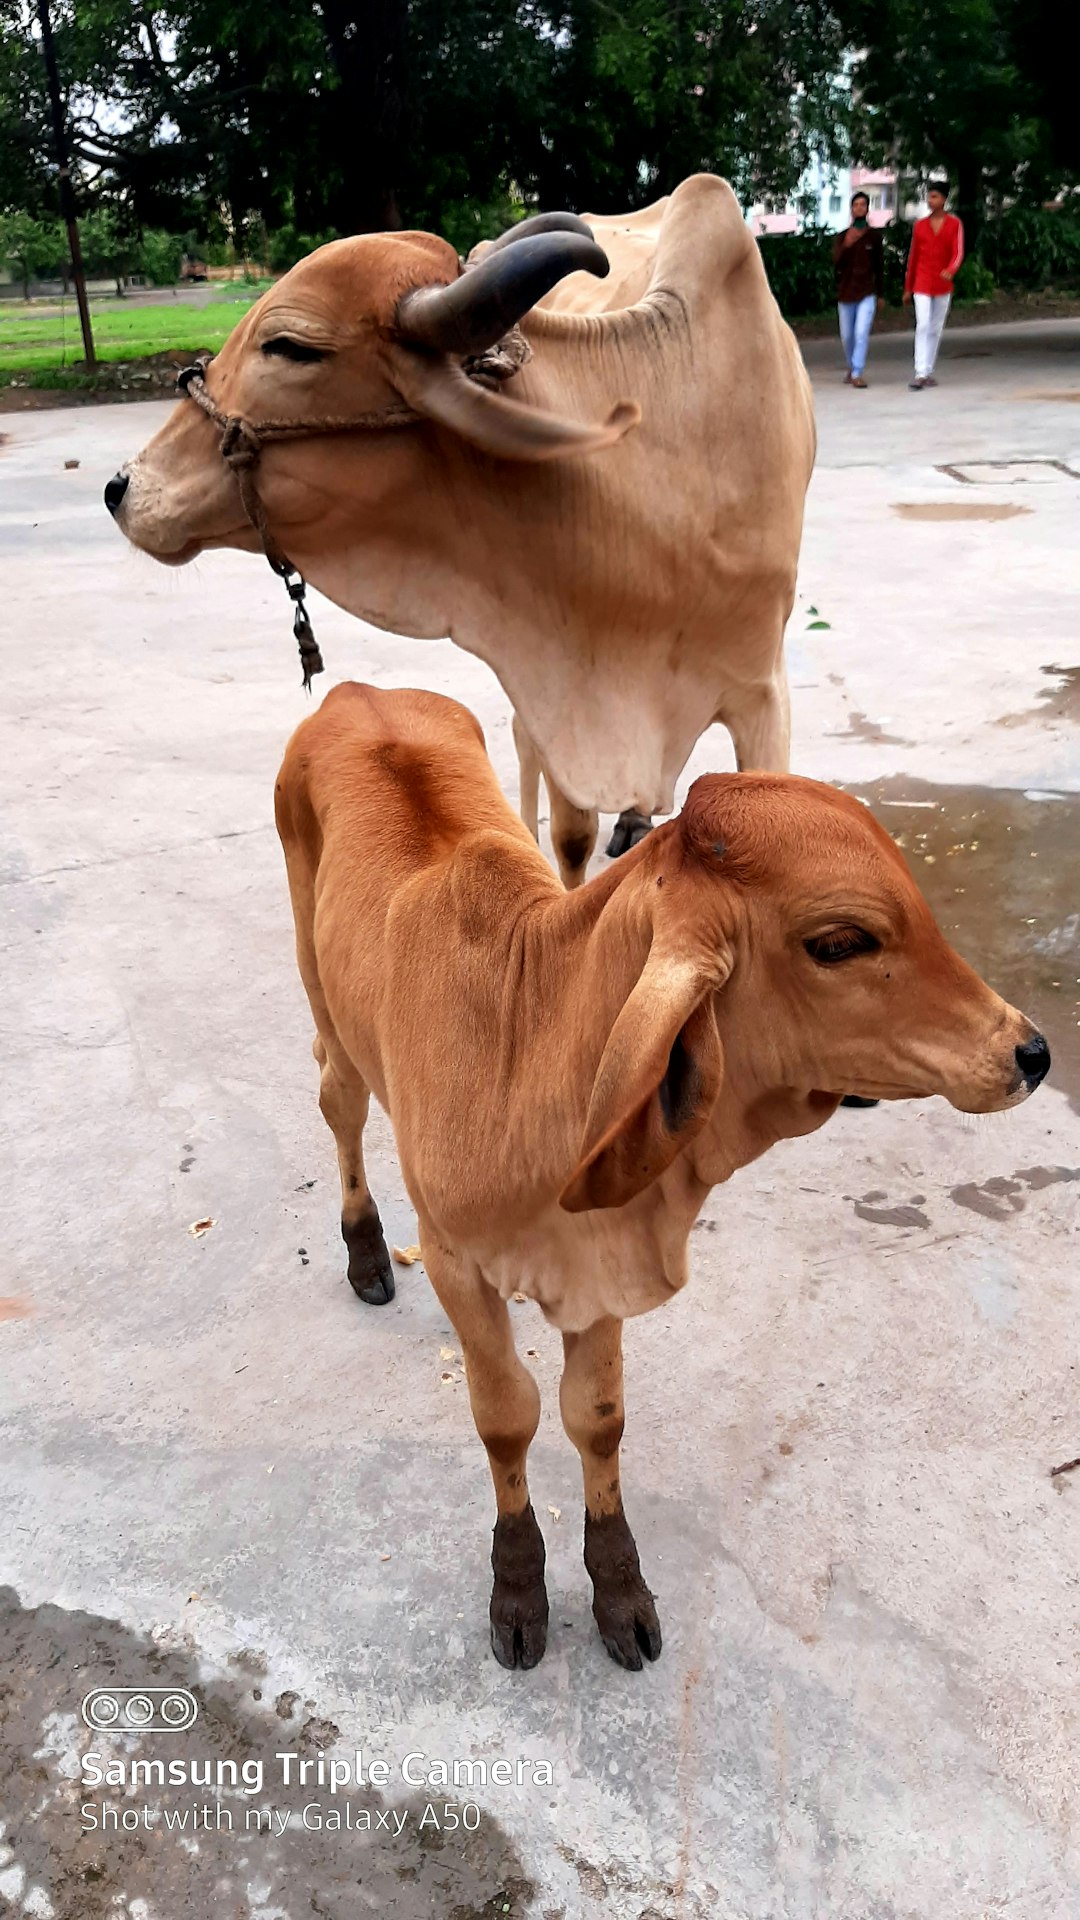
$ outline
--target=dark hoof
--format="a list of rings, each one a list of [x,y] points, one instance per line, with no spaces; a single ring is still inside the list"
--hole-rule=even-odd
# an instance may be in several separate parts
[[[593,1611],[604,1646],[612,1659],[626,1670],[641,1671],[644,1658],[651,1662],[659,1658],[662,1648],[662,1636],[653,1596],[640,1578],[637,1589],[612,1599],[596,1594]]]
[[[393,1274],[389,1270],[376,1276],[365,1282],[359,1277],[355,1277],[350,1266],[349,1277],[350,1283],[358,1298],[366,1304],[377,1306],[388,1304],[394,1299],[396,1292],[396,1284]]]
[[[840,1105],[847,1108],[864,1109],[874,1108],[881,1102],[875,1098],[867,1098],[853,1094],[849,1094],[841,1099]]]
[[[363,1214],[354,1222],[342,1221],[342,1236],[348,1251],[348,1280],[354,1292],[364,1303],[376,1306],[387,1304],[395,1298],[396,1282],[375,1206],[370,1201]]]
[[[614,1661],[630,1671],[640,1671],[644,1660],[655,1661],[662,1651],[662,1635],[654,1599],[641,1574],[636,1546],[626,1520],[621,1514],[595,1519],[586,1514],[585,1533],[585,1563],[594,1585],[593,1613],[606,1650]]]
[[[631,809],[620,814],[606,848],[607,857],[617,858],[639,843],[652,829],[651,818]]]
[[[495,1578],[490,1607],[490,1635],[493,1654],[503,1668],[535,1668],[545,1653],[549,1612],[544,1578],[545,1552],[542,1536],[530,1504],[519,1516],[499,1517],[493,1535],[492,1562]]]
[[[528,1670],[538,1665],[546,1651],[548,1609],[545,1595],[542,1613],[518,1618],[501,1600],[497,1589],[492,1599],[490,1627],[491,1648],[496,1659],[503,1668]]]

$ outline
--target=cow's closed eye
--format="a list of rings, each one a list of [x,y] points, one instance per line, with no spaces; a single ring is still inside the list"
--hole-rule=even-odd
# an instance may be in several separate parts
[[[325,350],[286,335],[272,337],[261,345],[261,351],[264,355],[277,357],[300,363],[309,363],[322,361],[328,356]]]
[[[816,936],[806,939],[803,944],[806,951],[814,961],[823,966],[833,965],[861,954],[871,953],[880,950],[880,941],[865,929],[852,925],[835,928]]]

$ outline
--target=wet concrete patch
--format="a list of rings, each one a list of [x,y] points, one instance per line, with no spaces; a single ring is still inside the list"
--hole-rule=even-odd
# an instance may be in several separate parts
[[[862,711],[850,710],[846,729],[830,731],[828,738],[852,738],[869,744],[911,746],[915,743],[901,736],[897,736],[885,730],[885,724],[871,719]]]
[[[159,1644],[112,1620],[51,1605],[24,1609],[12,1588],[0,1591],[0,1805],[4,1813],[3,1888],[12,1914],[51,1914],[55,1920],[112,1920],[141,1913],[167,1920],[206,1920],[206,1916],[320,1914],[326,1920],[350,1920],[368,1911],[400,1920],[436,1913],[460,1920],[523,1920],[537,1894],[511,1841],[485,1808],[478,1831],[439,1831],[420,1824],[426,1806],[471,1798],[466,1790],[423,1788],[404,1799],[367,1787],[282,1786],[281,1752],[314,1759],[338,1729],[297,1693],[286,1715],[262,1703],[258,1672],[208,1679],[193,1644]],[[187,1688],[200,1706],[190,1733],[118,1734],[92,1732],[80,1719],[80,1702],[93,1687]],[[132,1761],[200,1763],[225,1774],[224,1786],[85,1784],[80,1763],[87,1752],[124,1761],[129,1781]],[[341,1826],[304,1828],[300,1812],[311,1803],[337,1815]],[[165,1813],[189,1813],[200,1804],[208,1817],[170,1826]],[[288,1825],[250,1817],[272,1806],[291,1816]],[[117,1829],[100,1830],[106,1804],[117,1814]],[[245,1793],[256,1781],[255,1764],[261,1762],[263,1786]],[[97,1808],[91,1829],[85,1808]]]
[[[857,1199],[850,1196],[844,1196],[850,1200],[856,1216],[874,1223],[905,1227],[929,1228],[930,1224],[929,1217],[922,1211],[926,1196],[922,1194],[914,1194],[906,1203],[888,1204],[888,1195],[883,1191],[875,1190]]]
[[[1021,1186],[1017,1180],[1002,1176],[995,1176],[981,1183],[967,1183],[955,1186],[950,1191],[950,1196],[955,1203],[991,1220],[1000,1220],[1023,1210],[1025,1204]]]
[[[1080,1112],[1080,904],[1078,900],[1076,850],[1080,842],[1080,794],[1070,793],[1033,798],[1021,791],[975,786],[942,786],[900,775],[848,788],[865,800],[905,853],[916,879],[950,942],[998,992],[1029,1015],[1046,1035],[1054,1058],[1049,1083],[1066,1091]]]
[[[1052,1185],[1080,1180],[1080,1167],[1040,1166],[1017,1170],[1012,1177],[996,1176],[979,1184],[969,1183],[950,1188],[950,1197],[957,1205],[966,1207],[986,1218],[1001,1219],[1024,1210],[1026,1203],[1025,1189],[1041,1191]]]
[[[1041,666],[1039,670],[1042,674],[1053,678],[1057,684],[1039,690],[1037,697],[1039,704],[1028,709],[1001,717],[994,723],[998,726],[1011,727],[1023,724],[1032,719],[1066,721],[1080,725],[1080,666],[1065,666],[1049,664]]]
[[[913,521],[1002,521],[1030,514],[1034,509],[1016,504],[965,502],[892,503],[892,511],[903,519]]]
[[[1080,389],[1062,390],[1027,389],[1014,392],[1010,397],[1014,401],[1031,401],[1072,404],[1080,404]]]

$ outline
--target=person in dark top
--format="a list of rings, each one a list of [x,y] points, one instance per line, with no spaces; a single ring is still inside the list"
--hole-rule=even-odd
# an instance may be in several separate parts
[[[869,198],[865,192],[856,192],[851,198],[851,225],[834,240],[832,253],[836,279],[840,334],[848,366],[845,383],[864,389],[868,384],[863,376],[870,333],[876,311],[884,305],[884,268],[882,234],[868,224]]]

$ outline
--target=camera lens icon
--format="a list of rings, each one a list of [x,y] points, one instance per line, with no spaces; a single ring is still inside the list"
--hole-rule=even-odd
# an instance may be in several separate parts
[[[193,1724],[198,1714],[198,1704],[193,1694],[184,1688],[108,1688],[94,1688],[81,1703],[81,1716],[85,1724],[95,1732],[117,1734],[184,1730]]]

